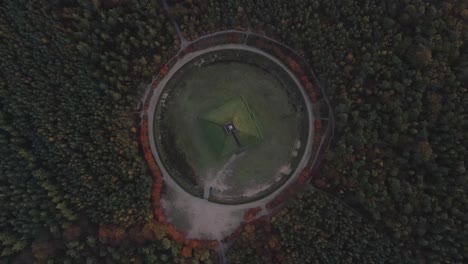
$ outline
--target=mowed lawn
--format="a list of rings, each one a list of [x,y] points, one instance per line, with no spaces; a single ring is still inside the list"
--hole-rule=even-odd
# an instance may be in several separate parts
[[[174,133],[178,147],[184,150],[188,161],[193,167],[202,181],[210,176],[210,172],[218,172],[230,157],[220,159],[211,149],[206,139],[205,132],[201,127],[199,117],[209,111],[236,97],[242,96],[245,100],[262,135],[260,142],[249,148],[226,169],[229,176],[225,177],[223,182],[229,189],[222,193],[227,196],[238,196],[247,191],[261,188],[272,183],[273,178],[281,167],[287,165],[290,161],[298,135],[298,127],[302,119],[293,106],[293,103],[299,105],[303,102],[296,99],[289,99],[286,89],[297,89],[293,87],[285,88],[282,83],[269,73],[253,65],[235,62],[225,62],[192,69],[176,80],[171,80],[166,87],[173,91],[166,100],[167,111],[163,119],[169,126]]]

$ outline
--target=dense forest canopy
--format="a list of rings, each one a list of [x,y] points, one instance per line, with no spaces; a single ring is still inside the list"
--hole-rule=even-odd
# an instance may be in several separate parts
[[[180,41],[170,19],[174,19],[188,40],[213,32],[226,29],[250,30],[267,35],[296,49],[310,62],[331,100],[336,118],[335,139],[325,158],[322,169],[313,179],[310,188],[322,189],[302,194],[272,220],[271,225],[249,226],[226,254],[234,263],[309,262],[337,263],[344,262],[409,262],[464,263],[468,257],[467,143],[468,23],[468,1],[376,0],[355,1],[207,0],[171,1],[168,13],[158,1],[92,0],[3,0],[0,8],[0,263],[46,262],[51,259],[67,263],[176,263],[184,258],[196,263],[217,262],[216,254],[205,249],[192,250],[171,240],[162,226],[153,219],[150,200],[152,180],[142,156],[138,135],[140,99],[152,77],[179,48]]]

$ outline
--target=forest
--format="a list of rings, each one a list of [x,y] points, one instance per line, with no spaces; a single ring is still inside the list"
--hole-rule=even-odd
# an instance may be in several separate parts
[[[326,0],[201,0],[167,1],[171,11],[164,10],[162,2],[139,0],[2,0],[0,7],[0,263],[218,263],[224,261],[219,252],[198,246],[182,244],[167,234],[172,233],[153,216],[151,200],[153,181],[144,159],[138,132],[141,98],[152,78],[179,49],[181,42],[171,20],[177,21],[184,36],[189,41],[210,33],[227,29],[248,30],[271,37],[297,50],[310,64],[329,97],[336,120],[335,136],[319,171],[297,196],[273,217],[246,225],[237,239],[230,244],[225,257],[232,263],[466,263],[468,258],[468,177],[466,169],[468,153],[468,92],[468,0],[435,1],[431,0]]]

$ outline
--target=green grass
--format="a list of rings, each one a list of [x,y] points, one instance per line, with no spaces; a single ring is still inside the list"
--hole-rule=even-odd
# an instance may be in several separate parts
[[[231,99],[223,104],[204,114],[200,118],[200,122],[205,134],[205,139],[211,147],[214,152],[214,154],[218,159],[228,157],[239,152],[243,148],[251,147],[259,142],[262,136],[243,97],[237,97]],[[236,128],[236,134],[242,146],[238,146],[233,136],[224,132],[224,126],[232,121]]]
[[[199,177],[203,179],[207,177],[209,171],[218,171],[226,161],[238,148],[232,136],[226,137],[221,127],[233,120],[238,130],[237,134],[241,142],[245,142],[250,147],[235,161],[233,173],[224,182],[232,189],[223,194],[230,196],[236,196],[250,188],[258,188],[267,184],[272,184],[272,178],[277,173],[281,166],[286,165],[291,161],[291,157],[298,135],[298,128],[304,121],[304,116],[297,113],[297,105],[302,104],[298,100],[295,107],[289,97],[291,93],[286,91],[292,85],[286,81],[281,82],[272,75],[253,65],[235,62],[217,63],[199,68],[193,68],[179,76],[175,76],[167,85],[165,89],[172,90],[166,102],[167,108],[163,120],[175,133],[177,145],[186,151],[187,161],[193,166]],[[288,85],[287,89],[284,83]]]

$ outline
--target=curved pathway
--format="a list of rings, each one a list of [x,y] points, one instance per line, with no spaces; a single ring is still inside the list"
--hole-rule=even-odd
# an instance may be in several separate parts
[[[257,207],[265,208],[262,213],[269,213],[264,206],[297,179],[300,174],[306,166],[311,157],[314,134],[313,125],[315,121],[310,100],[300,80],[281,62],[276,58],[258,49],[248,46],[240,44],[226,44],[205,49],[197,52],[189,53],[177,62],[160,82],[151,96],[147,110],[150,147],[155,158],[160,167],[166,186],[168,190],[168,194],[162,199],[162,203],[169,221],[174,221],[175,226],[186,233],[188,237],[212,239],[221,239],[233,232],[243,221],[245,212],[249,209]],[[155,145],[154,130],[155,108],[159,99],[163,92],[165,86],[174,73],[178,71],[183,65],[201,54],[222,49],[240,49],[254,52],[266,57],[279,65],[289,74],[296,84],[305,100],[308,114],[309,129],[309,133],[304,154],[293,175],[284,184],[267,196],[263,198],[249,203],[234,205],[225,205],[213,203],[191,195],[178,185],[168,173],[163,166]]]
[[[147,114],[148,116],[148,124],[150,139],[149,137],[152,152],[158,163],[162,172],[167,185],[181,192],[187,192],[177,184],[169,175],[162,163],[158,151],[157,153],[154,137],[150,136],[154,134],[154,116],[157,103],[163,91],[165,86],[175,72],[188,62],[201,55],[213,51],[225,49],[239,49],[257,53],[266,57],[277,64],[281,66],[283,70],[287,72],[294,81],[300,90],[306,104],[308,116],[309,128],[309,133],[304,154],[294,173],[283,186],[274,191],[266,197],[256,201],[239,205],[226,205],[224,206],[247,208],[257,207],[265,204],[274,197],[280,193],[290,184],[295,181],[306,165],[310,158],[312,150],[312,140],[314,136],[313,129],[313,125],[315,120],[312,110],[312,106],[308,96],[300,80],[281,62],[276,58],[271,55],[260,50],[249,46],[238,44],[226,44],[209,48],[199,51],[191,53],[185,56],[172,67],[169,72],[161,81],[150,99],[150,102]],[[200,198],[192,196],[195,200]]]

